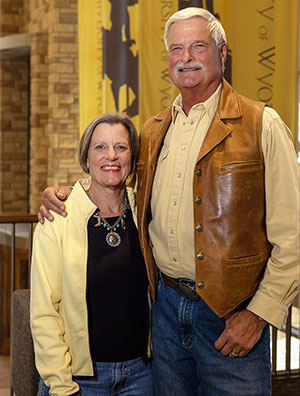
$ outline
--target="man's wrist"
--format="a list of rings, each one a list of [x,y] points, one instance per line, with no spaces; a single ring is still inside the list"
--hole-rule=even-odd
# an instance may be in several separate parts
[[[260,323],[263,328],[267,323],[267,321],[255,313],[251,311],[248,308],[247,311],[251,313],[254,318],[259,322],[257,323]]]

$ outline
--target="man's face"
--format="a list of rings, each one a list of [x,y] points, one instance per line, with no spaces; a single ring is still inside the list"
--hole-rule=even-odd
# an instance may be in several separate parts
[[[208,89],[213,86],[217,87],[221,79],[222,73],[222,68],[226,59],[226,47],[224,44],[222,49],[218,49],[214,40],[211,36],[208,26],[208,21],[199,17],[194,17],[189,19],[176,22],[170,26],[168,38],[168,49],[169,75],[173,82],[181,92],[199,87],[202,91]]]

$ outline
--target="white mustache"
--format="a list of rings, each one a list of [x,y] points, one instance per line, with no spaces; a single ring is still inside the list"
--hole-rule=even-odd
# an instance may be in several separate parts
[[[182,62],[176,65],[176,71],[182,71],[184,69],[203,69],[204,67],[204,65],[200,62],[195,62],[184,64],[186,63]]]

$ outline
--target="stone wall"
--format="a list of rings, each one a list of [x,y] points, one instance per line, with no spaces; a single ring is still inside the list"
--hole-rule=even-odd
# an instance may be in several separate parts
[[[57,8],[51,11],[51,25],[49,29],[48,53],[49,57],[48,87],[49,101],[49,118],[48,131],[50,138],[50,144],[48,156],[48,184],[71,184],[77,179],[79,167],[77,156],[77,151],[79,135],[79,103],[78,63],[77,24],[77,0],[61,1],[55,1]]]
[[[29,128],[25,129],[24,138],[29,139],[29,145],[23,144],[29,150],[24,153],[21,149],[17,151],[24,163],[20,162],[19,156],[15,156],[16,172],[24,172],[23,180],[29,186],[25,194],[25,204],[17,194],[15,188],[15,183],[10,184],[3,180],[3,173],[0,177],[0,211],[17,211],[24,212],[23,208],[29,206],[30,213],[35,213],[40,205],[40,197],[43,190],[47,185],[73,184],[76,178],[84,176],[78,164],[77,151],[79,139],[79,108],[77,19],[77,0],[0,0],[0,37],[21,33],[31,33],[30,70],[30,83],[27,93],[27,97],[30,102],[30,109]],[[5,91],[4,85],[8,83],[8,76],[0,71],[0,103],[4,101]],[[2,127],[3,114],[1,103],[1,110],[0,118],[1,122],[0,138],[2,149],[7,146],[7,135]],[[5,194],[10,197],[10,204],[4,206],[2,198]],[[16,173],[12,172],[6,174],[15,178]],[[0,158],[3,164],[4,157]],[[1,61],[1,71],[3,62]],[[19,78],[19,74],[14,76]]]
[[[47,165],[48,159],[49,142],[48,133],[48,53],[48,33],[34,33],[32,36],[31,50],[30,83],[30,168],[30,192],[29,196],[30,204],[30,212],[35,213],[39,206],[41,193],[47,183],[48,171]]]
[[[0,0],[0,37],[24,32],[25,23],[24,20],[24,15],[27,15],[27,12],[24,12],[24,7],[27,0]]]
[[[29,30],[32,36],[31,73],[31,133],[30,156],[31,160],[30,167],[30,212],[35,212],[40,204],[40,195],[46,185],[73,184],[76,179],[82,175],[77,158],[77,150],[79,138],[79,115],[78,52],[77,27],[77,0],[29,0],[30,17]]]
[[[2,59],[0,63],[0,87],[1,91],[0,102],[0,180],[1,187],[0,194],[0,204],[2,212],[19,212],[26,213],[28,210],[28,114],[28,57],[22,56],[15,59]]]

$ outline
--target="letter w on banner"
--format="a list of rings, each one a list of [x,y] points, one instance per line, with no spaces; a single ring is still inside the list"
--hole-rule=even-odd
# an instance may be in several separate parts
[[[296,129],[297,109],[297,62],[298,14],[299,0],[138,0],[78,0],[79,28],[80,119],[81,133],[89,122],[98,115],[105,112],[116,111],[127,113],[133,120],[138,129],[146,119],[171,104],[177,92],[169,78],[168,71],[167,54],[163,40],[164,26],[170,15],[179,9],[190,7],[202,7],[207,9],[217,17],[223,25],[227,34],[228,44],[228,57],[226,66],[225,77],[238,92],[256,100],[262,101],[276,109],[294,133]]]

